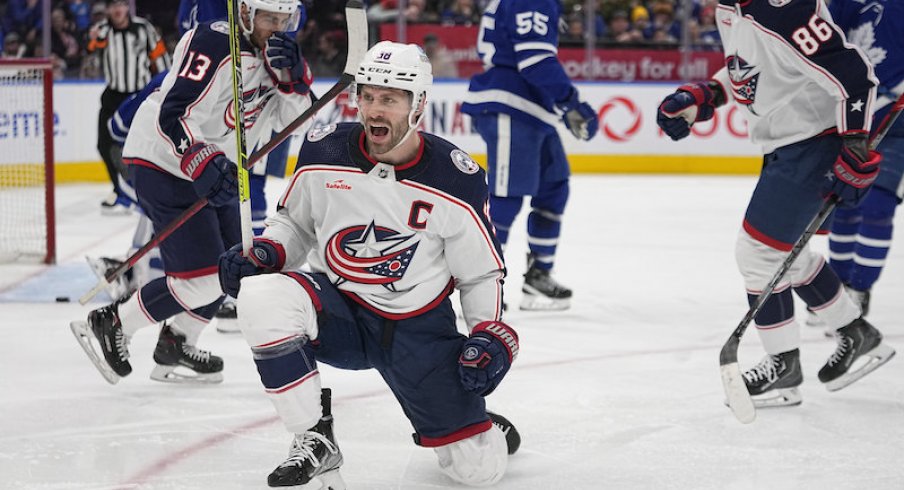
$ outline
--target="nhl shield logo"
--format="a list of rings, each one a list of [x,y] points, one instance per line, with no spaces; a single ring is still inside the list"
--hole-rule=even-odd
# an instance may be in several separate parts
[[[769,0],[769,4],[774,7],[782,7],[790,3],[793,0]]]
[[[473,161],[467,153],[459,149],[455,149],[450,154],[452,161],[459,170],[466,174],[475,174],[480,168],[477,163]]]

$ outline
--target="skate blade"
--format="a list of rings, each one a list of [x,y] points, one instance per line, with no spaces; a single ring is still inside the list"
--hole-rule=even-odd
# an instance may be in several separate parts
[[[525,311],[560,311],[570,309],[570,298],[564,299],[555,299],[540,295],[524,293],[519,308]]]
[[[181,367],[177,365],[158,365],[155,366],[150,375],[150,379],[161,382],[177,384],[217,384],[223,382],[223,377],[221,372],[215,373],[197,373],[187,368],[176,370]]]
[[[791,406],[796,406],[802,404],[802,397],[797,387],[789,388],[777,389],[752,397],[755,408],[769,408]]]
[[[320,485],[320,487],[313,487],[319,490],[346,490],[346,485],[338,469],[335,469],[316,476],[315,478]]]
[[[93,343],[94,336],[91,332],[87,322],[81,321],[74,321],[70,323],[70,328],[79,344],[105,380],[112,385],[117,384],[121,377],[113,371],[111,367],[106,362],[99,354]]]
[[[840,377],[824,384],[828,391],[837,391],[855,382],[870,373],[890,360],[895,354],[895,350],[881,342],[880,344],[873,349],[862,356],[865,360],[865,363],[855,362],[855,365],[861,364],[861,367],[855,370],[850,370]]]

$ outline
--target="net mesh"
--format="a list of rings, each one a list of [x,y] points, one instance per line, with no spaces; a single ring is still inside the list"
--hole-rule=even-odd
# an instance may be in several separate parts
[[[0,151],[0,263],[22,260],[43,259],[48,253],[46,195],[48,184],[45,178],[46,165],[44,119],[45,115],[44,84],[45,70],[39,67],[0,65]]]

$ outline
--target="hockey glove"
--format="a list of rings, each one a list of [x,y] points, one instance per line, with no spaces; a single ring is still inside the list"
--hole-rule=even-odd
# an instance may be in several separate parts
[[[696,122],[709,120],[713,117],[716,108],[725,102],[725,96],[717,82],[711,83],[700,83],[686,84],[679,87],[676,92],[665,97],[658,110],[657,117],[657,124],[672,140],[677,141],[689,135],[691,126]]]
[[[183,155],[181,161],[181,168],[184,174],[191,178],[194,189],[199,197],[206,197],[212,206],[217,207],[233,202],[237,199],[238,191],[237,169],[235,164],[225,157],[224,153],[214,145],[202,143],[194,143]]]
[[[562,119],[569,131],[577,138],[581,140],[589,140],[597,134],[598,130],[598,116],[591,106],[585,102],[579,101],[578,91],[572,87],[570,95],[564,100],[556,103],[556,107],[563,112]]]
[[[261,238],[254,239],[248,258],[242,255],[242,245],[238,244],[229,249],[220,256],[218,266],[218,274],[221,287],[224,293],[237,298],[239,292],[241,278],[281,270],[285,262],[285,251],[279,243]]]
[[[279,90],[286,93],[308,94],[310,85],[313,81],[313,77],[309,67],[302,55],[300,46],[291,35],[284,32],[274,33],[268,40],[265,53],[267,71],[276,83]]]
[[[508,325],[500,321],[486,321],[478,324],[474,327],[469,338],[465,341],[459,360],[459,372],[462,383],[467,391],[474,392],[481,396],[487,396],[496,388],[508,371],[517,355],[519,349],[517,333]]]
[[[839,155],[832,167],[833,172],[825,183],[823,189],[823,194],[827,197],[836,196],[839,200],[839,206],[849,208],[857,207],[866,196],[870,187],[878,175],[882,157],[880,153],[868,149],[867,134],[855,134],[843,135],[843,145]]]

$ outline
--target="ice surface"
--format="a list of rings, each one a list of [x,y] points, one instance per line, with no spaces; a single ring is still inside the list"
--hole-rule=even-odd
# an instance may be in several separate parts
[[[581,176],[575,177],[555,275],[575,290],[574,307],[563,313],[510,312],[507,319],[521,334],[521,355],[506,380],[489,399],[489,407],[515,422],[524,439],[519,453],[513,457],[500,489],[904,489],[904,467],[900,458],[904,435],[904,361],[900,357],[841,392],[828,393],[815,374],[835,346],[818,331],[802,326],[803,405],[762,411],[752,425],[739,424],[724,405],[718,367],[718,350],[746,311],[745,295],[734,263],[733,244],[754,179],[750,177],[671,177]],[[123,255],[136,218],[102,217],[98,205],[109,189],[100,185],[69,185],[58,188],[59,266],[0,266],[0,489],[223,489],[266,488],[266,475],[285,457],[290,441],[262,390],[248,348],[240,336],[221,334],[209,327],[200,344],[226,359],[224,384],[197,387],[165,385],[148,379],[156,333],[147,328],[136,335],[131,346],[134,373],[114,387],[104,382],[71,336],[68,321],[83,318],[90,309],[75,302],[94,282],[83,255]],[[351,489],[429,489],[457,487],[437,469],[433,452],[411,443],[411,428],[376,372],[343,372],[321,365],[324,383],[333,388],[337,436],[345,457],[343,476]],[[870,318],[900,351],[904,346],[904,246],[896,244],[874,293]],[[507,289],[510,304],[518,304],[525,249],[523,221],[516,226],[507,255],[510,271]],[[743,340],[739,355],[742,366],[751,366],[763,355],[754,331]],[[271,180],[268,193],[274,201],[285,181]],[[53,303],[53,296],[71,295],[73,303]],[[825,249],[825,238],[818,237],[814,245]]]

